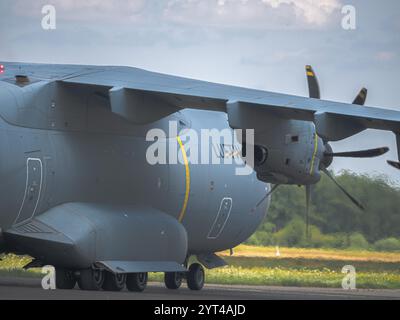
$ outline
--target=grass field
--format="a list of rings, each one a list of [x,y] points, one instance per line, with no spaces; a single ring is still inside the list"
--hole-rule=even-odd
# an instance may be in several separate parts
[[[352,265],[357,269],[356,282],[357,288],[377,288],[400,289],[400,253],[394,253],[348,250],[285,248],[278,248],[281,255],[277,256],[275,247],[258,247],[241,245],[234,249],[234,255],[230,256],[228,251],[219,253],[230,265],[225,267],[206,271],[207,282],[218,284],[241,284],[264,285],[296,286],[331,287],[340,288],[344,275],[341,271],[343,266]],[[23,266],[30,261],[30,257],[20,257],[9,255],[0,262],[0,276],[12,275],[17,276],[40,276],[40,270],[36,269],[28,271],[21,270]],[[162,274],[150,274],[150,280],[162,281]]]

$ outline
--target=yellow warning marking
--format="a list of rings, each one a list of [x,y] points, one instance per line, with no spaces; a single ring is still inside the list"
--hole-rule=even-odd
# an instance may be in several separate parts
[[[315,133],[314,150],[312,157],[312,159],[310,169],[310,175],[312,175],[314,166],[315,159],[318,149],[318,137],[317,133]]]
[[[314,73],[310,71],[307,71],[307,75],[310,76],[314,77]]]
[[[177,140],[179,144],[182,154],[184,162],[185,168],[185,173],[186,179],[185,177],[186,182],[185,193],[184,202],[181,210],[179,215],[178,222],[182,222],[186,212],[189,197],[190,189],[190,172],[188,160],[185,148],[180,137],[178,136],[177,135]]]

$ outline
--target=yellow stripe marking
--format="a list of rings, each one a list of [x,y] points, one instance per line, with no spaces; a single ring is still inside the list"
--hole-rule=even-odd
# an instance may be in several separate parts
[[[186,179],[185,177],[186,182],[185,193],[184,202],[181,210],[179,215],[178,222],[182,222],[186,212],[189,197],[190,189],[190,173],[189,164],[187,156],[186,151],[182,142],[181,138],[178,135],[176,138],[179,144],[182,154],[184,162],[185,167],[185,171]]]
[[[307,71],[307,75],[310,76],[314,77],[314,73],[310,71]]]
[[[315,133],[314,150],[312,157],[311,165],[310,170],[310,175],[312,175],[314,166],[315,159],[318,149],[318,137],[317,133]]]

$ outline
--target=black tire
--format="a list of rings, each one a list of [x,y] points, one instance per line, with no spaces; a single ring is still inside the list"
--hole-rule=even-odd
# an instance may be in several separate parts
[[[65,289],[69,290],[74,288],[76,284],[76,279],[74,274],[73,271],[61,268],[56,268],[56,288],[59,289]]]
[[[205,281],[205,274],[204,269],[201,265],[197,263],[192,263],[194,264],[190,265],[189,270],[187,274],[187,284],[190,290],[200,290],[203,288]]]
[[[98,269],[94,269],[90,268],[91,269],[85,269],[80,271],[80,275],[78,281],[78,285],[81,290],[87,290],[94,291],[101,290],[102,287],[104,282],[104,273],[102,270]]]
[[[104,282],[102,287],[104,290],[111,291],[120,291],[125,287],[126,279],[126,274],[116,274],[106,271],[105,270]]]
[[[126,286],[129,291],[140,292],[144,291],[147,286],[148,274],[147,272],[143,273],[134,273],[128,274],[126,281]]]
[[[182,273],[178,272],[166,272],[164,276],[164,281],[165,285],[167,288],[172,290],[179,289],[182,283],[183,277]]]

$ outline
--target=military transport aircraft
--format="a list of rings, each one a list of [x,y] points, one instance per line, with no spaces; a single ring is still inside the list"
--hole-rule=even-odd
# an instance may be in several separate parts
[[[306,67],[310,97],[301,97],[199,81],[127,67],[5,63],[0,65],[0,252],[27,254],[35,258],[26,268],[54,265],[57,288],[72,289],[77,283],[82,290],[121,290],[125,286],[132,291],[143,291],[147,285],[147,272],[163,272],[166,286],[170,289],[178,289],[184,279],[191,290],[200,290],[204,283],[204,269],[222,266],[225,262],[214,253],[232,248],[249,238],[262,221],[268,208],[272,191],[282,184],[306,185],[307,208],[310,201],[311,187],[319,181],[323,171],[333,180],[328,168],[334,157],[375,157],[387,152],[387,147],[351,152],[334,152],[328,143],[350,137],[368,128],[387,130],[395,132],[400,156],[400,112],[363,106],[367,92],[363,88],[351,104],[321,100],[317,80],[311,66]],[[169,134],[164,141],[175,145],[184,163],[150,164],[146,158],[146,151],[152,142],[145,139],[150,129],[159,128],[167,132],[171,121],[178,123],[178,132],[211,128],[221,130],[254,129],[252,148],[254,152],[254,164],[250,175],[235,175],[236,162],[230,165],[190,164],[185,144],[179,135]],[[244,161],[249,146],[247,136],[238,134],[237,141],[242,146],[239,158]],[[224,150],[219,155],[224,158],[225,147],[235,150],[236,146],[211,146],[208,151]],[[334,181],[356,206],[362,209],[361,203]],[[400,169],[399,161],[389,161],[390,165]],[[189,263],[193,256],[197,257],[197,263]]]

